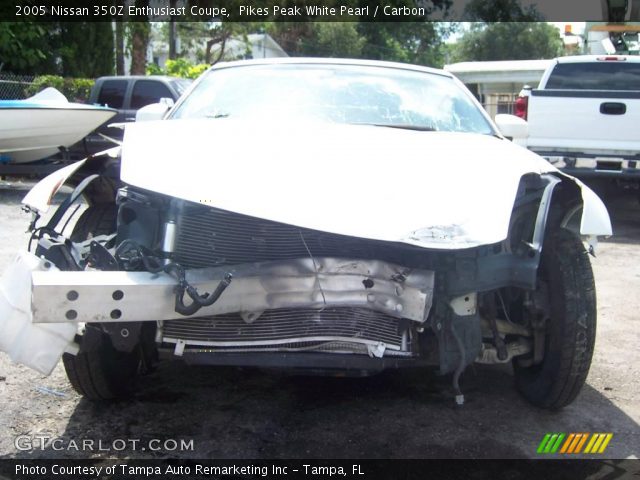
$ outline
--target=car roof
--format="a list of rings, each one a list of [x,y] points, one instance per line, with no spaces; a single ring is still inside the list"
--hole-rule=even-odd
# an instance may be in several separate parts
[[[232,67],[256,65],[338,65],[369,66],[386,68],[390,68],[435,74],[452,78],[452,74],[443,70],[430,67],[397,62],[355,59],[333,58],[303,57],[278,57],[272,58],[230,61],[232,62],[220,62],[212,66],[209,70],[214,70]]]
[[[180,77],[176,77],[164,75],[116,75],[114,76],[104,76],[100,77],[95,81],[116,80],[124,80],[133,79],[131,80],[155,79],[168,81],[177,80],[191,80],[189,79],[185,79]]]

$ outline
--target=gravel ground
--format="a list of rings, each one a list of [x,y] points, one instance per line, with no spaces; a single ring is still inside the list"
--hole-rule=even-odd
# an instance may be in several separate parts
[[[478,366],[467,371],[462,381],[467,403],[461,408],[454,408],[448,380],[423,371],[392,372],[369,378],[294,377],[248,369],[187,367],[177,362],[161,364],[155,372],[143,378],[137,396],[130,401],[111,404],[93,404],[81,398],[71,388],[60,364],[49,378],[12,363],[5,354],[0,354],[0,457],[11,458],[75,458],[98,457],[138,458],[173,457],[212,458],[536,458],[536,448],[546,432],[612,432],[614,436],[603,457],[618,459],[640,456],[640,386],[640,320],[637,314],[640,308],[640,222],[637,196],[616,194],[606,199],[614,221],[615,237],[600,244],[598,257],[592,260],[597,284],[599,319],[595,356],[588,381],[577,400],[563,411],[552,413],[534,408],[521,399],[514,389],[511,368]],[[20,211],[20,200],[30,186],[30,182],[0,181],[0,271],[26,243],[28,216]],[[18,450],[14,444],[17,437],[33,442],[34,450]],[[72,444],[93,440],[93,450],[76,451]],[[41,449],[36,435],[59,440]],[[186,449],[179,448],[180,440],[186,440]]]

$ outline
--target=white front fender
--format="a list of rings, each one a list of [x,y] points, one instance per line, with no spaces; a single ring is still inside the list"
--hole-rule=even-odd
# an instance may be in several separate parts
[[[86,159],[71,164],[52,173],[38,182],[27,194],[23,199],[22,203],[31,209],[37,211],[42,214],[47,212],[55,195],[65,183],[79,168],[83,166],[86,161]]]
[[[117,146],[95,154],[88,158],[68,165],[52,173],[38,182],[27,194],[21,202],[32,210],[37,211],[42,215],[47,212],[52,202],[54,196],[73,174],[79,170],[89,160],[102,156],[107,156],[111,158],[118,158],[121,147]]]
[[[580,227],[580,234],[587,236],[608,236],[613,235],[611,221],[607,209],[603,202],[592,190],[579,180],[573,179],[581,189],[583,204],[583,210]]]

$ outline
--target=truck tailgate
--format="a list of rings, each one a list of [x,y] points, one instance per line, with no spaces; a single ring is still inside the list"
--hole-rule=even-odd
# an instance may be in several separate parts
[[[640,136],[638,129],[640,122],[640,91],[548,90],[533,90],[528,112],[529,134],[527,145],[531,150],[549,152],[562,152],[567,151],[579,153],[597,154],[601,152],[608,155],[617,154],[629,156],[640,154]]]

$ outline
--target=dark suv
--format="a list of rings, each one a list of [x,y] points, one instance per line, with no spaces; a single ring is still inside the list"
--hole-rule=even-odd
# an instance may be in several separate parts
[[[86,138],[77,150],[82,150],[83,156],[106,149],[115,145],[99,134],[121,141],[123,137],[123,130],[118,128],[109,128],[109,124],[135,121],[135,116],[138,109],[153,103],[158,103],[161,99],[166,98],[174,102],[181,96],[193,80],[163,76],[106,76],[97,79],[90,93],[87,103],[111,107],[118,110],[118,114],[100,127]]]

